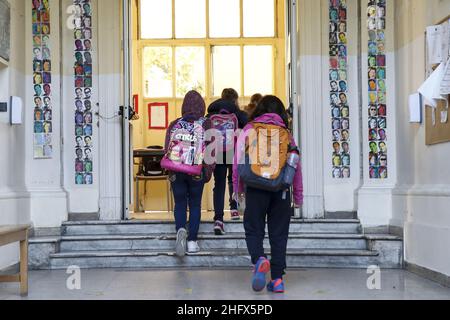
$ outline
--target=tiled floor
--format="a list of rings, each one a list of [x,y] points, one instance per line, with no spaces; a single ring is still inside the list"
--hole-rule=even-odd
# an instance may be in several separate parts
[[[385,299],[424,299],[428,300],[441,299],[450,299],[450,289],[405,271],[399,270],[381,270],[381,290],[368,290],[367,285],[367,280],[369,276],[365,270],[333,269],[311,269],[307,270],[291,270],[286,277],[287,283],[287,292],[283,295],[273,295],[265,292],[257,294],[251,291],[250,284],[250,274],[248,270],[194,270],[190,271],[170,270],[161,271],[149,270],[81,270],[81,290],[68,290],[66,283],[69,276],[65,271],[34,271],[30,273],[30,293],[28,299],[46,300],[59,299],[69,300],[124,299],[154,299],[219,300],[235,299],[240,300],[248,299],[252,300],[275,299],[313,300],[334,299],[370,300]],[[0,284],[0,299],[19,299],[17,285],[13,284]]]
[[[131,219],[135,220],[168,221],[174,221],[174,215],[172,212],[162,211],[154,211],[156,212],[138,213],[131,213]],[[202,221],[209,221],[207,222],[213,221],[214,217],[214,212],[208,211],[203,211],[202,214]],[[225,211],[224,221],[230,221],[231,219],[230,213],[229,211]]]

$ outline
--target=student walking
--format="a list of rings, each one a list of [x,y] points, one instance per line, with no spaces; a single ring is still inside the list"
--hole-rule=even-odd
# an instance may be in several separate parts
[[[281,100],[273,96],[265,96],[258,105],[238,141],[233,170],[233,187],[235,191],[234,198],[245,192],[246,206],[244,220],[244,225],[248,250],[255,267],[252,280],[252,286],[255,291],[262,291],[266,285],[266,274],[271,272],[272,279],[266,287],[270,292],[283,293],[284,289],[283,277],[286,267],[286,253],[290,222],[293,211],[291,203],[291,186],[293,186],[293,199],[296,207],[300,207],[303,202],[303,196],[302,175],[299,160],[299,153],[293,137],[288,131],[288,116]],[[267,258],[264,251],[263,243],[265,235],[266,218],[267,222],[271,252],[271,262]]]
[[[237,203],[232,196],[233,192],[232,179],[232,166],[234,155],[234,151],[236,140],[235,138],[239,129],[243,129],[248,120],[246,114],[238,108],[237,104],[238,98],[237,92],[232,89],[224,89],[223,98],[211,104],[209,108],[207,117],[211,120],[213,129],[214,128],[220,132],[222,140],[216,154],[217,162],[214,172],[215,185],[213,191],[215,218],[214,231],[216,235],[225,235],[224,218],[224,201],[227,183],[229,188],[229,203],[231,211],[231,220],[240,220],[240,216],[238,210]]]
[[[245,112],[247,113],[248,117],[251,117],[257,106],[262,99],[263,97],[262,95],[258,93],[259,94],[254,94],[251,98],[249,105],[248,104],[245,108]]]
[[[175,206],[174,210],[176,225],[177,236],[175,252],[180,257],[185,256],[187,240],[187,251],[192,254],[200,251],[197,239],[201,218],[201,208],[202,196],[205,183],[210,181],[214,168],[213,164],[208,165],[204,163],[205,150],[208,143],[205,139],[205,132],[211,128],[211,121],[204,117],[206,108],[204,100],[198,92],[190,91],[184,99],[182,107],[182,118],[173,121],[167,130],[165,146],[166,154],[161,163],[162,168],[168,170],[175,201]],[[190,214],[189,219],[189,235],[186,229],[187,219],[187,211],[188,205]]]

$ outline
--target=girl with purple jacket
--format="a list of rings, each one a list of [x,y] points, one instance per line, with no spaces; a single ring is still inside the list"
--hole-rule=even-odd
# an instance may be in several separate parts
[[[215,165],[199,164],[204,166],[201,174],[197,176],[179,172],[169,172],[169,176],[175,201],[175,206],[174,210],[176,225],[177,236],[176,245],[176,254],[181,257],[186,254],[186,245],[188,253],[195,253],[200,251],[197,239],[201,218],[201,207],[203,191],[205,183],[209,182]],[[176,120],[171,123],[166,133],[165,150],[169,152],[172,136],[180,126],[181,121],[185,127],[195,123],[201,123],[203,128],[203,133],[212,128],[211,121],[205,118],[206,105],[201,95],[195,91],[189,91],[185,97],[182,107],[182,118]],[[189,219],[189,235],[186,229],[187,219],[187,211],[188,205],[190,214]],[[208,140],[204,144],[209,145]]]
[[[265,96],[256,108],[250,119],[250,123],[245,127],[238,140],[236,153],[233,166],[233,186],[235,198],[245,193],[246,207],[244,217],[244,225],[248,250],[255,268],[253,275],[252,286],[255,291],[262,291],[266,285],[266,274],[271,272],[272,279],[266,287],[271,292],[280,293],[284,292],[283,276],[286,268],[286,255],[289,230],[293,209],[291,205],[291,196],[289,190],[274,192],[244,186],[239,176],[238,165],[243,158],[247,139],[255,123],[262,123],[284,128],[288,127],[288,116],[285,108],[281,100],[274,96]],[[299,163],[295,174],[293,186],[293,197],[295,206],[300,207],[303,203],[303,191],[301,167]],[[271,250],[271,262],[265,254],[263,244],[265,234],[266,220],[268,227]],[[290,146],[297,148],[294,138],[290,135]]]

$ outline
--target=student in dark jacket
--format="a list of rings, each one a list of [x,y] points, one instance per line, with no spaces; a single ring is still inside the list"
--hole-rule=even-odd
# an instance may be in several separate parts
[[[215,185],[213,193],[214,193],[214,205],[215,215],[214,219],[215,223],[214,230],[216,235],[225,235],[224,220],[224,208],[226,185],[228,184],[230,198],[229,199],[232,220],[239,220],[240,218],[237,206],[237,202],[232,197],[233,190],[232,179],[232,164],[234,152],[234,147],[231,150],[224,152],[217,156],[218,160],[214,172]],[[243,129],[248,122],[248,118],[246,113],[240,110],[237,104],[237,93],[233,90],[235,94],[226,94],[232,92],[231,89],[225,89],[224,91],[223,98],[211,104],[209,108],[207,117],[211,119],[214,115],[223,114],[235,115],[237,122],[237,129]]]

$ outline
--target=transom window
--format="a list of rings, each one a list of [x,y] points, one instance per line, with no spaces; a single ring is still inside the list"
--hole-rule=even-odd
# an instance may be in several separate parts
[[[141,53],[142,65],[143,94],[146,99],[169,98],[181,98],[190,90],[195,89],[205,97],[212,99],[220,96],[223,89],[231,87],[236,89],[241,96],[249,97],[255,93],[274,94],[277,90],[274,76],[278,71],[276,62],[277,54],[280,50],[279,45],[285,46],[280,40],[277,30],[277,12],[283,12],[283,8],[279,8],[278,0],[140,0],[139,13],[139,48]]]

